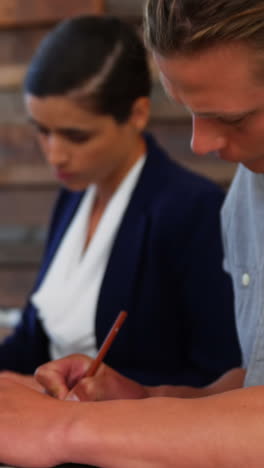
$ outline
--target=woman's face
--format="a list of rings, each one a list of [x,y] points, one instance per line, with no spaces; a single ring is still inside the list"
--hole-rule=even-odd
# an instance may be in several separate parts
[[[128,121],[122,124],[117,123],[115,119],[108,115],[100,115],[81,108],[72,100],[65,96],[56,96],[40,98],[27,94],[25,98],[26,107],[31,121],[37,131],[38,139],[46,159],[52,168],[56,178],[71,190],[84,190],[91,183],[95,183],[99,186],[109,186],[110,191],[116,187],[133,164],[141,155],[144,149],[141,133],[147,123],[148,113],[148,99],[140,98],[135,103],[135,107]]]

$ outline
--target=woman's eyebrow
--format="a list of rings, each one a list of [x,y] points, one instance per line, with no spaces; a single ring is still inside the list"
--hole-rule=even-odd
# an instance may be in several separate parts
[[[31,117],[27,117],[29,118],[27,119],[30,124],[38,128],[43,128],[47,130],[51,130],[47,126],[39,122],[35,119]]]
[[[28,121],[28,122],[32,124],[37,126],[41,126],[43,124],[39,124],[41,123],[39,122],[32,117],[30,116],[29,115],[27,119]]]
[[[88,135],[93,133],[93,131],[89,129],[85,129],[80,127],[61,127],[50,129],[52,128],[48,127],[35,119],[31,117],[28,117],[28,121],[34,126],[38,128],[43,128],[47,130],[56,132],[57,133],[63,135],[67,135],[75,133],[86,134]]]

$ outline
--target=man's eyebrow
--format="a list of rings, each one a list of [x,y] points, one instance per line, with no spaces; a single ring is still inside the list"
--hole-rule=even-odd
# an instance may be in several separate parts
[[[239,119],[255,114],[257,111],[255,108],[254,110],[250,110],[237,112],[226,112],[222,111],[208,112],[196,112],[194,111],[192,112],[195,116],[205,118],[215,118],[228,119],[232,120]]]

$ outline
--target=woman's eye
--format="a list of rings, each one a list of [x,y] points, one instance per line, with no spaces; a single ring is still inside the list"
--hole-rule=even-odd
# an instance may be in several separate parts
[[[41,126],[37,125],[39,126],[35,126],[36,131],[41,135],[46,136],[48,136],[50,134],[50,130],[48,128]]]

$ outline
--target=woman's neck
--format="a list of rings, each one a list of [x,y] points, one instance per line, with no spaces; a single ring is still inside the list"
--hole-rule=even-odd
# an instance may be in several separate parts
[[[119,166],[110,176],[103,181],[97,184],[97,201],[99,206],[105,207],[113,195],[128,173],[131,169],[144,154],[146,154],[146,146],[144,138],[140,135],[136,143],[135,147],[131,149],[130,153],[124,163]]]
[[[120,185],[131,169],[137,162],[146,152],[146,146],[143,137],[139,138],[137,146],[135,150],[131,152],[131,157],[127,158],[126,163],[107,179],[101,183],[96,184],[96,195],[90,215],[89,222],[89,226],[88,230],[84,249],[87,248],[96,230],[102,216],[107,206],[113,195]]]

